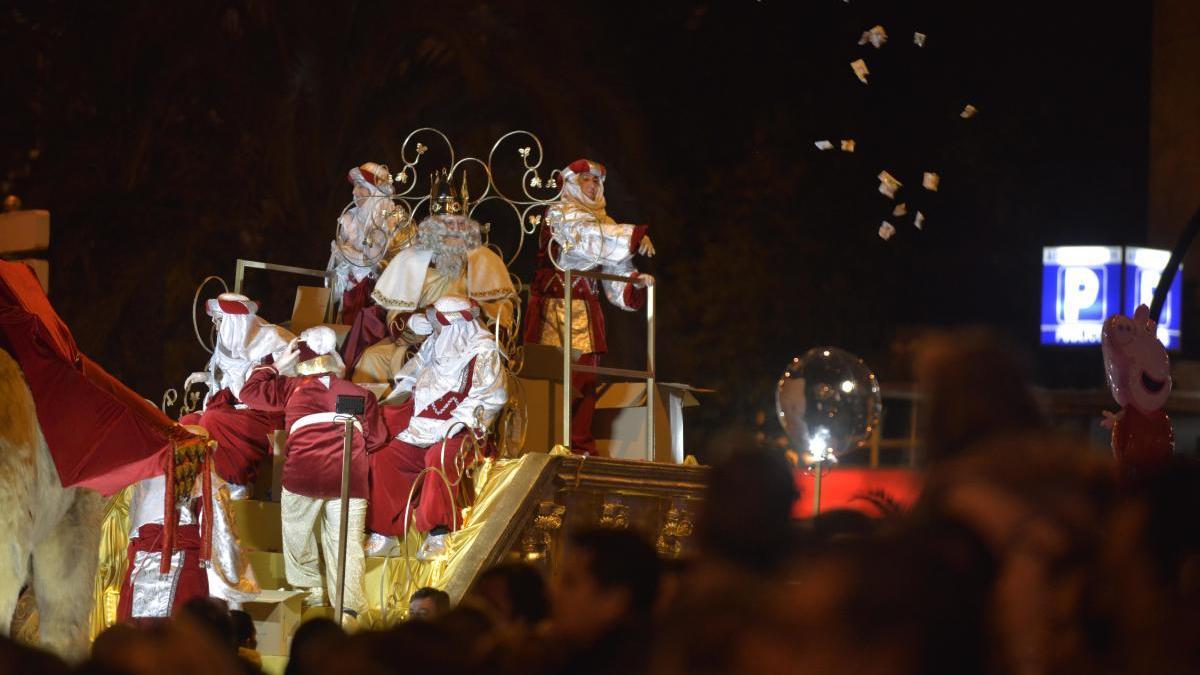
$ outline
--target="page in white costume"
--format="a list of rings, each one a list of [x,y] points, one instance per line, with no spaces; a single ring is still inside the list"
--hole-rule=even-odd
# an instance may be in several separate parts
[[[383,228],[388,215],[393,207],[391,184],[379,186],[362,179],[359,168],[350,171],[355,186],[364,188],[369,192],[369,196],[362,198],[362,203],[352,207],[339,217],[338,224],[341,239],[361,256],[363,252],[356,244],[362,240],[373,227]],[[343,294],[364,279],[378,276],[379,265],[366,266],[354,264],[339,252],[337,240],[331,242],[331,256],[326,270],[334,272],[334,283],[331,293],[335,303],[340,304]],[[352,258],[354,253],[348,253]]]
[[[229,388],[236,398],[248,375],[248,370],[269,355],[277,359],[295,336],[283,328],[267,322],[254,314],[222,314],[214,351],[208,364],[210,395],[223,388]]]
[[[449,326],[443,326],[426,340],[417,354],[406,363],[397,379],[397,390],[413,392],[414,415],[406,429],[396,436],[401,440],[415,445],[427,447],[464,428],[473,428],[476,424],[476,409],[481,412],[484,426],[490,425],[507,401],[507,379],[496,344],[490,333],[473,320],[460,319],[453,320]],[[470,373],[471,385],[446,420],[420,416],[422,412],[451,392],[462,392]],[[473,359],[473,370],[467,370]]]

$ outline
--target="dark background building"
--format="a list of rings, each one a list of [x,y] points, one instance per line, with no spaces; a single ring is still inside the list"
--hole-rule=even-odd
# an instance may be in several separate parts
[[[151,400],[205,362],[188,317],[196,284],[209,273],[231,278],[236,257],[322,268],[335,218],[349,197],[345,170],[367,159],[398,166],[400,143],[412,129],[431,125],[448,133],[460,154],[485,155],[500,134],[518,127],[538,133],[552,167],[586,155],[609,165],[609,213],[626,222],[648,223],[660,254],[647,268],[661,280],[660,368],[663,378],[719,389],[691,419],[697,448],[721,430],[752,426],[757,412],[771,409],[774,382],[789,358],[815,345],[833,344],[864,356],[885,382],[909,380],[907,344],[924,327],[983,323],[995,327],[1029,350],[1037,380],[1048,386],[1102,387],[1099,351],[1037,349],[1041,246],[1057,244],[1169,244],[1197,200],[1197,94],[1194,85],[1196,10],[1182,0],[1099,5],[1083,2],[996,3],[787,0],[640,3],[446,2],[283,3],[233,0],[197,3],[9,2],[0,16],[4,101],[0,130],[5,190],[53,213],[52,299],[86,351]],[[612,312],[614,365],[640,362],[640,320]],[[901,179],[910,216],[892,220],[892,202],[875,191],[881,169]],[[862,31],[881,23],[892,38],[882,50],[856,44]],[[855,138],[855,153],[816,151],[815,140]],[[1190,285],[1185,320],[1185,357],[1196,343]],[[871,69],[869,86],[856,80],[848,63],[862,56]],[[937,194],[919,189],[923,170],[942,175]],[[900,230],[889,242],[876,235],[884,218]],[[532,258],[525,251],[514,270],[527,278]],[[981,112],[967,121],[957,114],[968,103]],[[918,208],[927,218],[921,232],[910,221]],[[911,44],[914,30],[928,35],[924,49]],[[287,308],[266,307],[269,317],[286,317]]]

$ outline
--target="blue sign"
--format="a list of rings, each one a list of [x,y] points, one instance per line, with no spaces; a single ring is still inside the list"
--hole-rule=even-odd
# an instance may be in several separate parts
[[[1132,314],[1140,304],[1150,306],[1162,273],[1170,257],[1170,251],[1133,247],[1127,247],[1125,253],[1125,314]],[[1173,280],[1160,313],[1157,328],[1158,339],[1169,349],[1178,349],[1181,344],[1182,284],[1182,265]]]
[[[1040,342],[1047,345],[1095,345],[1100,343],[1103,320],[1116,313],[1131,315],[1139,304],[1150,304],[1161,273],[1170,255],[1168,251],[1133,247],[1083,246],[1047,247],[1043,249],[1043,276]],[[1172,349],[1179,347],[1182,288],[1182,268],[1173,282],[1160,318],[1158,334],[1163,344]]]
[[[1121,310],[1121,285],[1122,257],[1120,247],[1048,247],[1043,249],[1043,277],[1041,331],[1041,343],[1055,345],[1076,345],[1099,344],[1102,325],[1105,318]]]

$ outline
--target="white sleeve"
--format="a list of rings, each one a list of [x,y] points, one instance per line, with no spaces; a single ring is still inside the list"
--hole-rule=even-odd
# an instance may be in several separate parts
[[[606,296],[610,303],[619,308],[626,311],[635,311],[637,308],[631,306],[626,300],[626,292],[629,282],[606,280],[602,280],[602,285]],[[630,276],[638,272],[632,261],[632,257],[620,264],[607,265],[602,268],[603,273],[621,276]]]
[[[433,337],[428,336],[417,351],[406,360],[394,377],[394,386],[396,391],[412,391],[415,385],[417,377],[422,369],[429,360],[428,353],[435,341]]]
[[[625,225],[612,223],[600,224],[591,218],[565,222],[559,230],[562,239],[563,251],[561,259],[563,265],[572,269],[590,269],[597,266],[606,267],[630,264],[635,253],[631,250],[633,236],[635,229],[633,225]]]
[[[482,410],[482,423],[488,427],[496,417],[507,401],[507,374],[502,366],[498,351],[493,349],[476,356],[471,388],[466,398],[462,400],[452,413],[452,421],[458,421],[470,428],[474,428],[476,424],[476,409]]]

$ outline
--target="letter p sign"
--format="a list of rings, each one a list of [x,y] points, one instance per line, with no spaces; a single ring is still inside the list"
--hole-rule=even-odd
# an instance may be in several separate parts
[[[1063,267],[1061,274],[1061,312],[1060,321],[1067,323],[1076,323],[1080,321],[1102,321],[1104,317],[1104,304],[1102,297],[1105,270],[1086,267]]]

